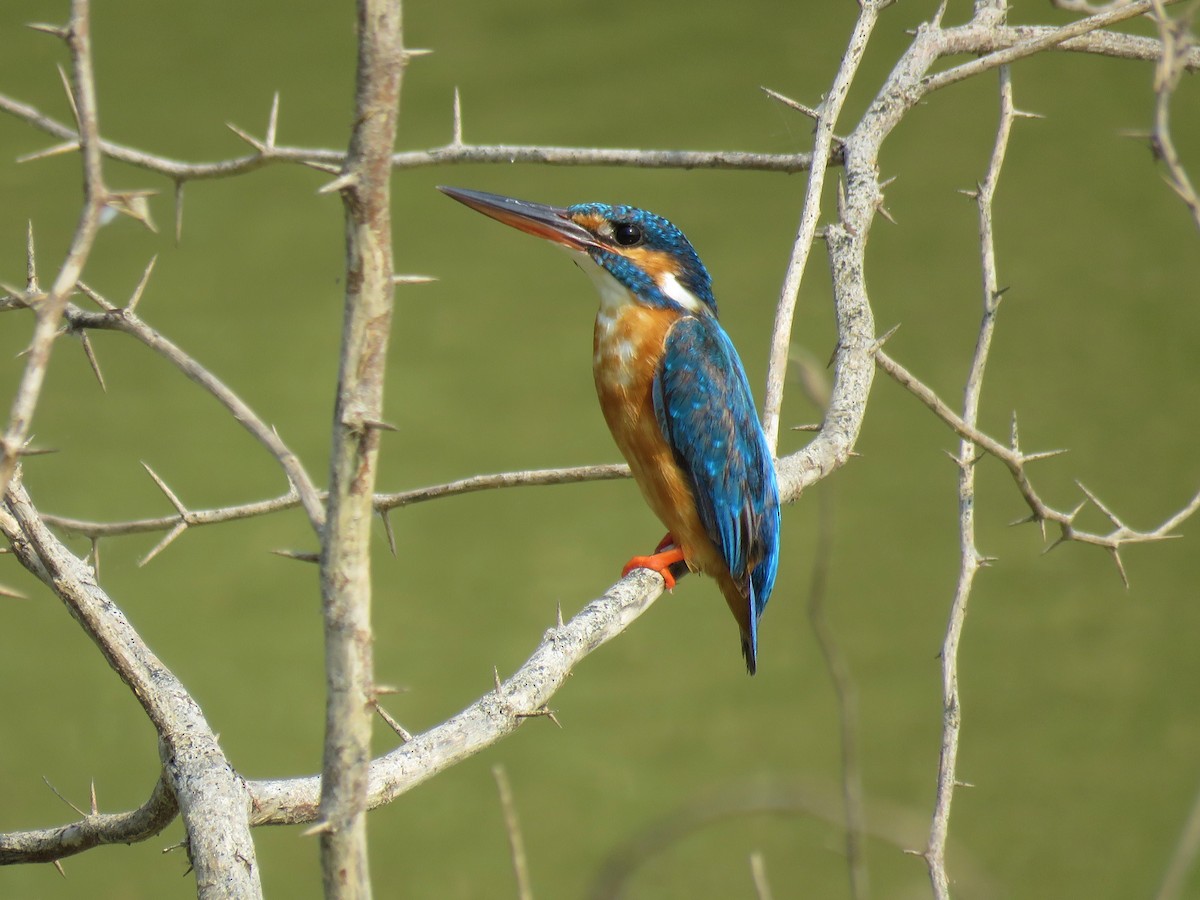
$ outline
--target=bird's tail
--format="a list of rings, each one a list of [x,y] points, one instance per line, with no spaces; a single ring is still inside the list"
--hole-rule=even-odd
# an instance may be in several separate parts
[[[748,674],[752,676],[756,673],[756,654],[757,650],[756,645],[756,628],[752,625],[750,631],[743,630],[741,633],[741,642],[743,655],[745,659]]]
[[[755,588],[752,580],[748,578],[744,585],[739,585],[730,575],[722,574],[717,580],[725,599],[739,626],[741,638],[741,646],[748,673],[754,676],[757,666],[757,608],[755,604]]]

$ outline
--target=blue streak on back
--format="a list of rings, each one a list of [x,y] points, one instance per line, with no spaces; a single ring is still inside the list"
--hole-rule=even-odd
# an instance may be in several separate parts
[[[757,625],[772,592],[778,567],[779,523],[778,489],[772,456],[758,419],[744,369],[729,338],[714,317],[684,316],[670,330],[654,385],[654,403],[657,420],[676,460],[690,478],[703,527],[722,555],[735,582],[746,590],[750,625],[745,655],[752,672],[757,650]]]

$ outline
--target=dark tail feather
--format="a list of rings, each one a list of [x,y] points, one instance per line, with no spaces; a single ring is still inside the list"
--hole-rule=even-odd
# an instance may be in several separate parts
[[[742,652],[745,659],[748,674],[752,676],[756,673],[756,651],[753,639],[749,633],[743,631],[741,635],[741,640]]]
[[[738,624],[740,631],[742,652],[746,662],[747,670],[750,675],[755,674],[757,666],[757,617],[753,598],[754,587],[748,578],[742,586],[734,581],[732,577],[723,573],[718,580],[723,595]]]

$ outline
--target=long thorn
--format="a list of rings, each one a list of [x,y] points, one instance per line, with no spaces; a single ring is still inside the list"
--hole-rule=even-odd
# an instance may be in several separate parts
[[[129,313],[133,313],[140,301],[156,262],[157,258],[157,253],[149,261],[129,301],[125,307],[125,311]]]
[[[269,118],[265,141],[266,147],[272,149],[275,147],[276,141],[280,96],[279,90],[274,93],[271,109],[269,114]]]

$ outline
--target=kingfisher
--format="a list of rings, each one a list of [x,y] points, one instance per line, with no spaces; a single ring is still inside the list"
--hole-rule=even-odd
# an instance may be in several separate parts
[[[600,300],[593,335],[593,375],[603,416],[648,505],[669,531],[651,555],[632,557],[622,573],[645,567],[660,574],[668,591],[684,568],[714,577],[740,629],[741,647],[749,674],[757,668],[758,623],[770,596],[777,574],[780,524],[778,488],[772,453],[762,430],[744,368],[730,339],[719,323],[709,274],[690,242],[676,226],[656,214],[629,206],[587,202],[560,208],[484,192],[441,186],[439,190],[469,207],[503,223],[566,247],[597,288]]]

